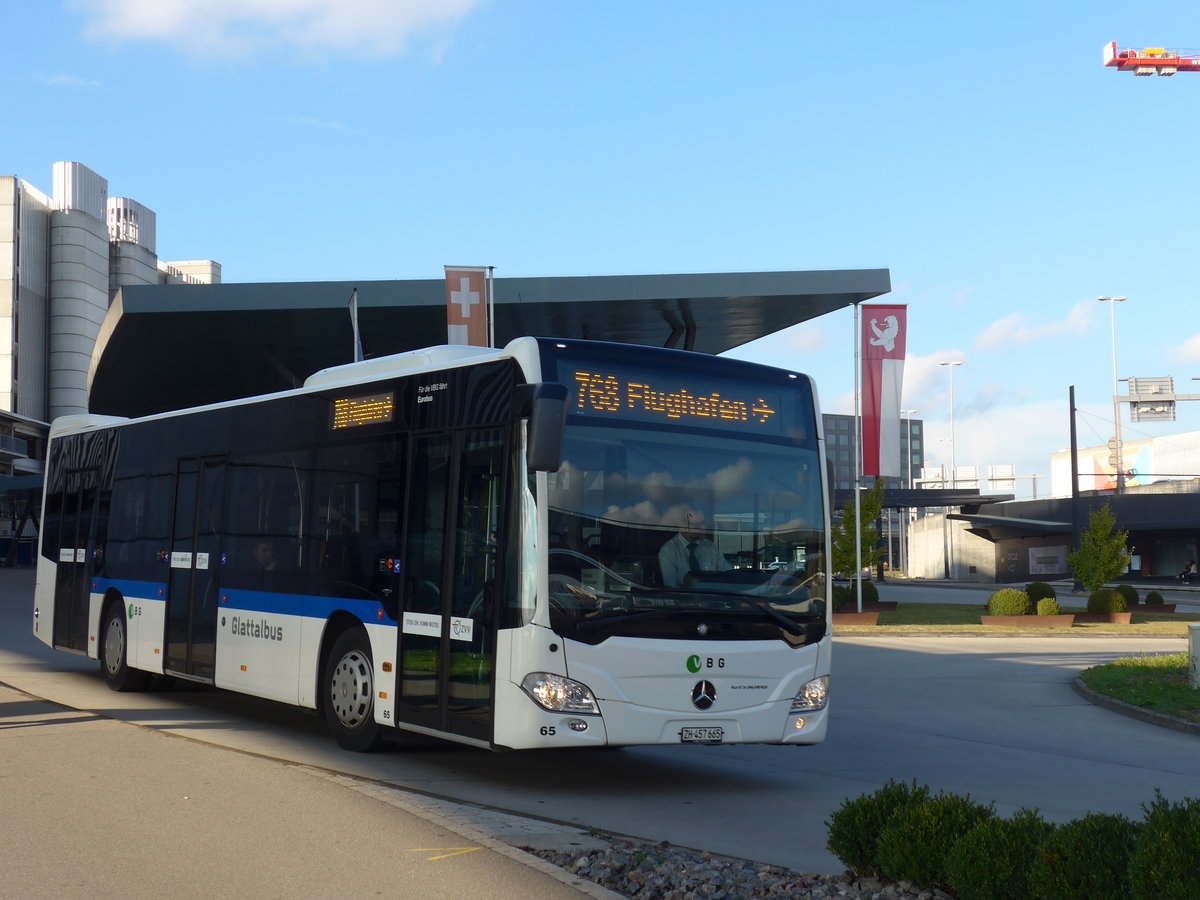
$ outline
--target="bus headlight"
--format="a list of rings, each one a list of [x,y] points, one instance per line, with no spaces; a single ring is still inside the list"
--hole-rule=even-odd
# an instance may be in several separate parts
[[[790,712],[795,713],[820,711],[826,706],[829,683],[829,676],[822,676],[805,683],[792,701]]]
[[[599,715],[598,705],[590,689],[582,684],[562,676],[543,672],[533,672],[524,677],[520,687],[540,706],[548,711],[590,715]]]

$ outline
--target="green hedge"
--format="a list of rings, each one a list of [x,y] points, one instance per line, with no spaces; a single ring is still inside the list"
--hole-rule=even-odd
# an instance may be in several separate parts
[[[1138,592],[1133,586],[1126,584],[1119,584],[1115,586],[1114,590],[1120,594],[1125,600],[1127,608],[1138,604]]]
[[[911,785],[890,780],[873,794],[864,794],[856,799],[843,802],[826,823],[828,833],[827,848],[859,877],[877,876],[881,873],[879,865],[878,844],[879,837],[884,828],[900,810],[927,800],[930,795],[927,787],[917,785],[914,779]]]
[[[1191,900],[1200,899],[1200,800],[1167,801],[1157,790],[1153,801],[1142,806],[1144,817],[1139,823],[1120,815],[1093,813],[1061,825],[1046,824],[1036,810],[1021,809],[1008,819],[998,819],[991,808],[966,797],[942,792],[934,796],[928,787],[890,781],[878,791],[845,801],[828,819],[828,848],[858,877],[882,875],[894,881],[910,881],[920,890],[948,890],[962,900]]]
[[[1044,598],[1056,598],[1056,592],[1053,586],[1047,583],[1041,582],[1032,582],[1026,586],[1025,591],[1029,597],[1032,603],[1036,604],[1040,600]]]
[[[994,816],[993,806],[976,803],[968,796],[941,793],[936,796],[898,810],[880,834],[877,849],[880,870],[884,876],[895,881],[909,881],[928,887],[948,889],[947,855],[957,839],[976,825]]]
[[[1028,900],[1032,895],[1030,873],[1033,862],[1040,848],[1055,828],[1042,820],[1037,810],[1020,809],[1009,819],[991,818],[978,823],[954,842],[946,856],[945,869],[950,888],[961,900]]]
[[[988,615],[1028,615],[1033,613],[1033,607],[1028,594],[1024,591],[1013,588],[1004,588],[993,593],[990,597],[987,604]]]
[[[1046,615],[1061,615],[1061,609],[1057,601],[1054,597],[1043,597],[1037,601],[1037,615],[1041,616]]]
[[[1122,594],[1114,590],[1102,588],[1090,592],[1086,610],[1090,613],[1120,613],[1128,611],[1126,601]]]

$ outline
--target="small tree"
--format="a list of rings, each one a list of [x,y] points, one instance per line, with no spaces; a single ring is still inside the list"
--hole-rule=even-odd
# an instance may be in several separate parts
[[[877,521],[881,513],[885,481],[880,477],[869,491],[862,492],[859,500],[861,527],[861,558],[864,566],[871,567],[882,558],[883,550],[877,546],[879,538]],[[854,499],[852,495],[843,508],[841,522],[831,529],[832,571],[846,574],[852,578],[858,578],[860,574],[856,570],[855,558]]]
[[[1080,534],[1080,547],[1068,554],[1068,562],[1076,579],[1090,592],[1096,590],[1125,572],[1131,558],[1127,549],[1128,531],[1116,530],[1116,519],[1108,502],[1103,507],[1090,513],[1088,527]]]

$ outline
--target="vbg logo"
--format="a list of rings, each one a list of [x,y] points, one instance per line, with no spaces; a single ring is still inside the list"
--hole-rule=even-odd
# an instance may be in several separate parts
[[[700,671],[701,667],[701,657],[698,655],[692,655],[687,658],[686,665],[687,669],[689,672],[694,674]]]

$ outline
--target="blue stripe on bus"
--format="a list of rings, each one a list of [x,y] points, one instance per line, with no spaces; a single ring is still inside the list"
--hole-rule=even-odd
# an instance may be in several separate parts
[[[385,612],[380,619],[381,604],[364,598],[346,598],[234,589],[221,589],[221,608],[272,614],[298,615],[325,620],[337,610],[347,611],[365,623],[378,622],[394,626],[397,622]],[[95,578],[93,591],[100,594],[112,588],[127,599],[163,602],[167,586],[163,583],[134,581],[125,579]]]
[[[93,580],[93,593],[104,593],[110,589],[116,590],[123,598],[131,598],[148,601],[164,601],[166,588],[165,583],[153,582],[145,582],[122,579],[102,578],[98,577]]]

